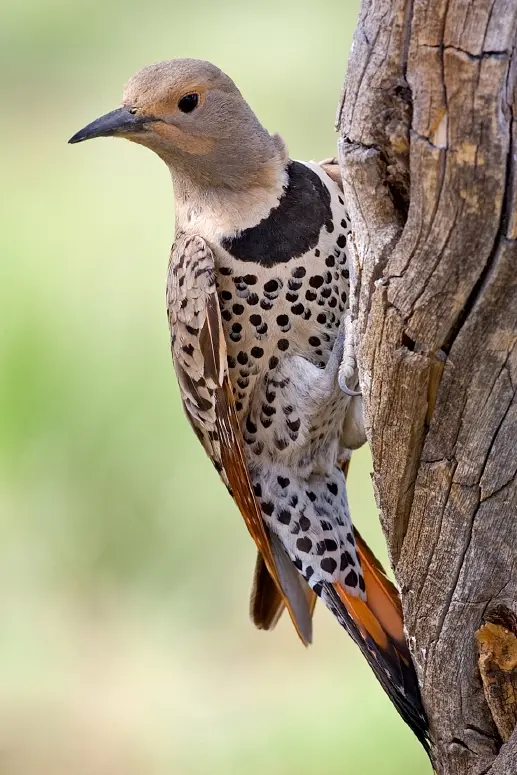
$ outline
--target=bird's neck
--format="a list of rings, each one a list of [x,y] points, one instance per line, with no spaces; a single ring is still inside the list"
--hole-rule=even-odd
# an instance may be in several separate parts
[[[210,241],[217,241],[226,236],[235,234],[259,223],[277,206],[288,183],[287,163],[288,159],[284,148],[279,148],[278,153],[252,172],[241,187],[230,187],[223,185],[204,185],[171,169],[174,189],[176,221],[177,227],[183,231],[194,231]]]

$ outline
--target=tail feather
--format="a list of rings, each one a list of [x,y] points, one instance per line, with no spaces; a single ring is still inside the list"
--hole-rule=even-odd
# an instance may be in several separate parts
[[[428,722],[421,700],[416,674],[404,636],[402,611],[398,592],[356,530],[356,542],[366,587],[366,602],[352,595],[340,584],[323,584],[321,595],[360,649],[384,689],[400,714],[419,740],[428,754],[430,750]]]
[[[358,554],[365,582],[369,607],[383,624],[388,634],[397,642],[402,644],[406,643],[403,626],[403,613],[399,594],[396,588],[385,573],[384,569],[362,538],[358,530],[354,526],[354,535]]]

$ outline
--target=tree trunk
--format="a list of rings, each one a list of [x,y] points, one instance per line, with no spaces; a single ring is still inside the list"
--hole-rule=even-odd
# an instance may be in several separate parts
[[[435,767],[440,774],[501,775],[517,774],[517,637],[512,611],[517,612],[517,205],[515,107],[517,0],[362,0],[339,116],[341,169],[354,232],[353,316],[367,433],[372,452],[374,487],[394,572],[401,589],[408,637],[430,721]]]

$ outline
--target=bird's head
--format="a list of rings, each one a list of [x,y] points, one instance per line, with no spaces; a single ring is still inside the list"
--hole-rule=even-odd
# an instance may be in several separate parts
[[[121,106],[92,122],[75,134],[68,142],[75,143],[98,137],[113,136],[122,137],[150,148],[165,161],[173,173],[205,187],[227,187],[237,189],[252,185],[262,185],[262,179],[270,174],[270,166],[278,163],[279,158],[285,161],[287,154],[282,141],[277,135],[271,136],[262,126],[232,80],[218,68],[208,62],[191,59],[176,59],[145,67],[130,79],[125,88]]]

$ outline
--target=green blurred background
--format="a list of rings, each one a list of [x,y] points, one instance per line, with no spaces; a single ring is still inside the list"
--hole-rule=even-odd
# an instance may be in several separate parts
[[[324,610],[316,612],[315,645],[305,651],[285,619],[272,634],[256,632],[248,620],[248,597],[255,553],[244,525],[183,417],[171,364],[164,304],[164,279],[173,230],[172,188],[165,166],[145,149],[110,139],[71,148],[65,140],[91,119],[119,104],[124,81],[144,64],[180,55],[210,59],[232,75],[267,127],[284,135],[293,157],[318,159],[335,153],[333,123],[359,0],[248,2],[100,0],[21,0],[0,10],[0,77],[3,99],[0,152],[3,183],[0,278],[0,770],[3,775],[206,775],[282,775],[320,772],[400,775],[427,771],[426,757],[398,717],[354,646]],[[385,556],[370,486],[368,453],[363,451],[354,457],[350,487],[354,519],[380,556]]]

